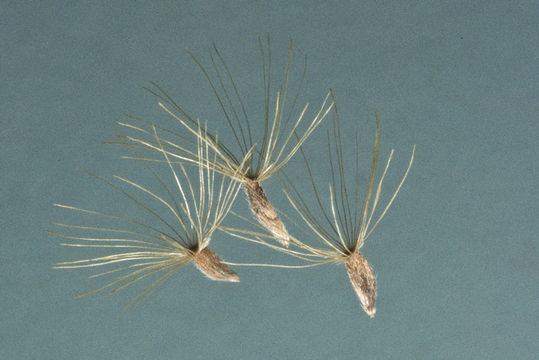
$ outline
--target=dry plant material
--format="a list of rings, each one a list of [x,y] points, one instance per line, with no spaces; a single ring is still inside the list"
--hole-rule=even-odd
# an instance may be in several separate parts
[[[376,280],[373,271],[371,267],[365,258],[361,253],[357,252],[347,257],[346,262],[346,267],[349,278],[365,312],[372,318],[375,316],[376,310]]]
[[[154,292],[168,278],[184,266],[192,262],[204,275],[213,280],[239,282],[239,277],[208,247],[212,235],[228,213],[240,189],[240,183],[225,176],[216,176],[214,169],[206,163],[210,161],[209,148],[201,138],[205,136],[200,126],[197,130],[200,136],[197,142],[198,174],[193,182],[183,164],[172,164],[156,133],[156,142],[169,166],[173,187],[169,188],[165,181],[153,170],[144,164],[154,177],[155,183],[160,185],[161,193],[122,177],[114,175],[116,183],[90,174],[120,193],[132,204],[145,212],[144,220],[66,205],[54,204],[58,207],[101,219],[108,225],[98,226],[84,226],[72,224],[54,223],[65,232],[50,232],[70,241],[61,245],[79,248],[98,248],[112,250],[112,254],[86,259],[54,263],[53,267],[59,269],[104,268],[107,269],[90,277],[96,278],[115,276],[109,282],[98,288],[78,296],[82,297],[104,290],[108,296],[144,279],[159,274],[161,275],[141,291],[125,306],[122,312],[131,306],[136,306]],[[114,264],[119,267],[109,269]],[[148,218],[154,220],[149,224]]]
[[[289,247],[289,235],[283,223],[277,214],[277,213],[267,198],[262,188],[257,181],[247,180],[244,184],[251,210],[253,214],[260,224],[272,234],[276,240],[284,246]]]
[[[391,151],[381,175],[376,185],[376,171],[378,163],[381,127],[379,118],[376,113],[376,129],[372,161],[364,201],[360,203],[359,146],[356,136],[355,169],[352,184],[345,182],[345,169],[354,171],[353,167],[345,163],[340,123],[336,104],[333,109],[333,130],[328,132],[328,148],[329,162],[332,173],[332,183],[329,187],[329,204],[325,204],[322,200],[321,192],[316,184],[305,152],[301,150],[314,194],[314,199],[317,203],[322,216],[315,216],[310,207],[310,202],[306,201],[292,181],[284,175],[285,192],[290,203],[306,226],[297,228],[306,232],[306,238],[317,238],[325,247],[316,246],[306,243],[291,235],[289,237],[291,248],[281,248],[265,241],[263,233],[243,229],[225,228],[228,233],[239,238],[262,244],[276,250],[309,262],[309,265],[270,265],[285,268],[315,266],[328,263],[345,264],[349,278],[364,311],[372,318],[376,312],[376,279],[372,268],[359,250],[387,212],[401,188],[412,166],[415,150],[414,145],[406,171],[396,189],[381,212],[374,218],[375,211],[379,202],[382,191],[382,185],[394,153]],[[264,264],[255,264],[269,266]]]
[[[193,262],[198,269],[210,279],[216,281],[239,282],[240,280],[238,275],[225,264],[224,264],[219,256],[209,248],[207,247],[202,250],[194,254]]]
[[[159,100],[159,106],[173,118],[183,131],[179,133],[164,127],[157,127],[160,142],[168,156],[175,161],[198,164],[200,160],[188,145],[194,143],[192,135],[205,142],[215,156],[211,161],[203,160],[204,165],[243,184],[248,195],[249,204],[255,217],[265,229],[275,236],[276,240],[284,246],[288,245],[288,232],[261,187],[261,183],[280,170],[295,154],[330,111],[333,105],[327,93],[320,107],[306,126],[299,126],[305,123],[304,118],[308,117],[308,104],[299,109],[297,102],[305,78],[306,64],[296,93],[287,98],[294,43],[291,39],[287,58],[276,90],[272,75],[272,58],[269,34],[266,43],[259,37],[259,44],[262,61],[262,84],[264,92],[264,104],[253,108],[263,108],[263,113],[250,117],[233,76],[220,51],[214,45],[210,52],[210,66],[205,66],[194,54],[189,53],[208,82],[220,108],[233,141],[223,142],[222,137],[217,137],[217,131],[206,131],[201,137],[197,131],[198,123],[196,117],[191,116],[160,87],[154,83],[147,90]],[[118,144],[160,152],[161,148],[153,137],[153,133],[146,128],[151,123],[129,115],[130,122],[118,123],[128,130],[136,132],[134,136],[121,135]],[[149,157],[143,160],[160,161],[162,160]]]
[[[61,208],[121,223],[118,227],[54,223],[64,229],[65,233],[51,232],[70,241],[62,245],[79,248],[113,249],[115,253],[105,256],[55,263],[54,268],[66,269],[120,266],[97,274],[91,277],[116,276],[112,281],[79,297],[106,290],[108,296],[157,273],[161,275],[138,294],[124,309],[137,305],[154,292],[164,280],[191,262],[211,280],[239,282],[239,276],[227,265],[256,265],[292,268],[307,267],[328,263],[344,263],[350,280],[365,312],[372,318],[376,312],[376,280],[372,268],[359,250],[387,212],[402,186],[412,166],[415,150],[414,145],[407,169],[392,196],[371,227],[371,222],[380,198],[383,182],[393,155],[393,149],[376,186],[375,181],[379,153],[380,121],[376,114],[376,131],[372,164],[364,201],[360,209],[359,194],[359,151],[356,137],[356,172],[352,186],[346,185],[344,157],[339,118],[332,93],[328,93],[308,124],[300,129],[309,105],[296,109],[297,101],[305,76],[305,70],[292,101],[286,104],[293,49],[292,39],[275,97],[272,82],[272,61],[270,39],[268,35],[266,47],[259,37],[264,95],[263,115],[257,114],[255,120],[264,119],[262,137],[254,137],[255,124],[248,115],[237,85],[217,46],[210,50],[210,66],[206,67],[195,57],[189,53],[202,72],[217,100],[234,141],[227,145],[213,132],[189,115],[164,90],[154,83],[147,90],[159,99],[159,106],[180,124],[180,133],[127,114],[131,122],[119,122],[121,126],[136,134],[117,136],[122,140],[116,143],[137,150],[148,150],[159,157],[126,156],[132,159],[165,163],[170,168],[175,189],[169,189],[166,183],[151,169],[152,174],[166,193],[162,195],[128,179],[114,175],[119,184],[96,177],[119,192],[157,221],[156,225],[119,215],[65,205],[54,204]],[[290,203],[305,223],[310,236],[319,239],[326,247],[311,246],[290,235],[260,184],[279,171],[298,151],[302,153],[317,202],[323,215],[323,221],[317,220],[293,183],[283,174],[285,190]],[[234,264],[225,262],[208,247],[212,234],[218,227],[236,237],[259,243],[307,261],[310,265]],[[333,108],[333,145],[328,132],[328,151],[333,183],[329,188],[330,205],[323,205],[302,145]],[[270,235],[242,229],[224,228],[220,224],[229,212],[241,185],[245,188],[250,208],[255,218],[282,246],[268,243],[262,239]],[[198,166],[198,183],[189,179],[184,163]],[[146,196],[145,200],[136,197],[137,193]],[[163,210],[170,213],[168,218],[163,215]],[[214,184],[217,177],[221,183]],[[329,226],[323,227],[324,220]]]

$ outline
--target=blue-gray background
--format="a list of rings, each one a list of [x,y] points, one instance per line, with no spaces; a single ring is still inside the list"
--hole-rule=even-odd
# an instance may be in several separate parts
[[[532,359],[538,352],[539,320],[537,242],[539,101],[539,7],[537,1],[301,1],[163,1],[141,2],[3,1],[0,10],[1,151],[0,352],[1,359],[297,359],[399,359]],[[138,164],[118,158],[124,151],[102,143],[117,134],[121,111],[157,121],[165,119],[155,100],[140,88],[150,80],[158,82],[197,117],[215,122],[222,121],[217,104],[186,49],[207,61],[207,49],[213,42],[219,46],[255,115],[261,114],[262,102],[253,89],[261,90],[257,36],[271,33],[276,67],[282,65],[290,35],[296,42],[295,75],[300,72],[303,55],[308,55],[308,74],[302,101],[317,106],[328,88],[335,88],[346,135],[359,128],[363,177],[369,166],[375,109],[383,120],[382,157],[395,147],[397,156],[388,181],[388,193],[404,170],[412,144],[418,144],[415,165],[393,208],[362,250],[378,274],[378,314],[372,321],[363,313],[342,267],[328,265],[306,270],[238,268],[241,284],[224,284],[208,281],[190,265],[175,275],[142,305],[117,319],[116,314],[134,292],[104,298],[97,295],[74,301],[73,296],[100,283],[86,278],[89,272],[51,270],[51,262],[89,256],[84,249],[73,250],[58,246],[61,240],[43,231],[70,214],[52,207],[54,201],[107,210],[109,205],[130,214],[129,202],[110,205],[108,189],[76,169],[81,166],[105,177],[117,172],[137,178]],[[226,259],[245,262],[267,256],[267,260],[284,260],[268,251],[216,234],[212,247]],[[307,143],[318,158],[319,181],[325,187],[329,181],[323,145],[326,123]],[[292,214],[275,178],[264,183],[276,206]],[[300,181],[299,157],[285,170]],[[247,215],[244,199],[238,198],[237,209]]]

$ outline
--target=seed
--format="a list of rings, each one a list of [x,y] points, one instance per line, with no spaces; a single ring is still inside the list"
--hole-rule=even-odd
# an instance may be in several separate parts
[[[207,247],[195,254],[194,259],[194,263],[199,270],[209,278],[212,280],[220,281],[239,282],[240,280],[238,275],[225,264],[222,261],[218,255]]]
[[[275,239],[285,247],[289,247],[289,235],[283,223],[277,214],[274,208],[267,198],[262,188],[258,182],[254,180],[248,180],[244,183],[249,203],[254,216],[264,228],[271,232]]]
[[[376,280],[372,269],[363,255],[358,252],[351,254],[346,261],[346,267],[349,278],[354,288],[364,310],[372,319],[375,316],[376,310],[375,304],[376,300]]]

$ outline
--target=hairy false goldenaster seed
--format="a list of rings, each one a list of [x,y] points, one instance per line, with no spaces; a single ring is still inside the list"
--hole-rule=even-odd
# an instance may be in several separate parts
[[[372,318],[375,316],[376,310],[375,301],[376,303],[376,280],[372,269],[364,256],[357,251],[349,256],[346,261],[346,267],[349,278],[365,312]]]
[[[236,282],[240,282],[239,276],[225,264],[222,261],[218,255],[207,247],[195,254],[193,262],[198,269],[209,278],[212,280],[221,281]]]
[[[277,214],[274,208],[267,198],[259,182],[252,180],[248,180],[244,183],[251,210],[256,218],[262,226],[272,233],[276,240],[284,246],[289,247],[289,235],[283,223]]]

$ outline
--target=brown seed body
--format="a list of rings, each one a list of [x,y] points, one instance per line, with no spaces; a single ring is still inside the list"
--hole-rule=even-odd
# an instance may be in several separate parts
[[[240,280],[238,275],[225,264],[222,261],[218,255],[207,247],[195,254],[194,259],[194,263],[199,270],[209,278],[212,280],[220,281],[239,282]]]
[[[363,255],[357,252],[350,255],[346,261],[346,267],[349,278],[354,288],[364,310],[372,319],[375,316],[376,310],[375,301],[376,303],[376,280],[372,269]]]
[[[267,198],[262,188],[258,182],[253,180],[249,180],[244,183],[250,207],[255,217],[263,227],[267,229],[273,235],[275,239],[285,247],[289,247],[289,235],[283,223],[277,214],[274,208]]]

